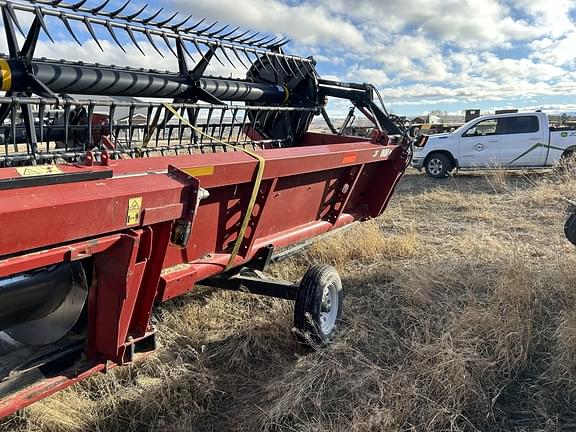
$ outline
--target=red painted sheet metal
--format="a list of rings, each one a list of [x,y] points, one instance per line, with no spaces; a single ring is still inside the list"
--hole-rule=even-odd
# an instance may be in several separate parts
[[[351,162],[342,161],[346,156],[357,155],[356,163],[368,163],[395,158],[402,149],[397,146],[389,146],[387,153],[382,153],[383,146],[362,142],[355,144],[337,144],[318,146],[263,150],[257,152],[266,158],[265,179],[321,171],[328,169],[340,167]],[[114,161],[110,167],[115,175],[119,175],[137,172],[158,172],[166,169],[169,164],[181,168],[214,166],[213,175],[200,176],[201,187],[221,186],[240,183],[251,180],[257,163],[255,159],[241,152],[225,152],[227,153],[199,154],[187,156],[157,157]]]
[[[385,183],[395,179],[387,177],[381,181],[374,177],[385,171],[393,169],[392,161],[382,160],[366,165],[375,167],[373,171],[360,171],[355,173],[362,181],[357,186],[354,177],[350,177],[352,170],[356,170],[363,165],[350,166],[341,164],[339,168],[279,177],[272,188],[273,180],[266,180],[261,187],[261,195],[253,214],[253,220],[246,235],[246,247],[264,237],[272,238],[282,232],[318,221],[333,222],[344,210],[349,200],[354,206],[348,205],[348,213],[354,213],[362,217],[368,217],[371,206],[378,207],[387,196],[386,190],[393,185]],[[230,250],[237,236],[238,228],[246,209],[246,204],[251,191],[251,183],[245,183],[212,188],[208,187],[210,197],[201,202],[195,220],[189,245],[184,249],[169,247],[164,267],[170,267],[195,260],[213,253],[225,253]],[[378,181],[380,197],[374,195],[375,204],[369,203],[368,195]],[[348,194],[340,193],[347,188]],[[247,250],[242,250],[242,255],[246,255]]]
[[[87,365],[81,368],[74,368],[60,375],[46,379],[31,385],[25,389],[0,400],[0,419],[33,403],[47,397],[96,373],[105,370],[106,365],[102,363],[98,364]]]
[[[121,238],[108,253],[95,256],[95,267],[98,275],[97,284],[92,290],[90,294],[93,298],[89,312],[89,330],[92,336],[89,341],[88,351],[91,356],[122,364],[128,334],[138,297],[145,294],[140,288],[144,272],[149,258],[139,253],[141,249],[143,230],[134,230],[128,233],[123,234]]]
[[[79,242],[63,246],[41,250],[24,255],[20,255],[0,260],[0,277],[4,277],[19,273],[60,263],[66,261],[74,261],[86,258],[105,251],[121,238],[120,234],[116,234]]]
[[[63,243],[132,228],[127,222],[128,208],[131,199],[141,199],[140,217],[146,213],[146,209],[164,207],[168,204],[180,204],[183,200],[183,194],[186,186],[166,175],[144,175],[136,177],[130,177],[27,188],[24,194],[20,189],[0,191],[0,226],[5,227],[0,238],[0,256]],[[181,216],[183,206],[176,206],[164,215],[164,220],[172,220]],[[134,225],[140,225],[139,219]]]

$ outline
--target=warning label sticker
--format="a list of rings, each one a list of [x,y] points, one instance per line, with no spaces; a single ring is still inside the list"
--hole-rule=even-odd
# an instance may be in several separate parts
[[[129,199],[126,220],[126,225],[129,226],[138,224],[140,220],[141,209],[142,205],[142,197],[133,198]]]
[[[51,165],[43,166],[20,167],[16,168],[17,172],[23,177],[41,176],[50,175],[62,174],[62,171],[58,167]]]

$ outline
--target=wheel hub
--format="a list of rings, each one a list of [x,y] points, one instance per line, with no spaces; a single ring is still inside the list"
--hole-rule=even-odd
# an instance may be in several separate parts
[[[321,329],[324,334],[329,334],[334,328],[336,324],[338,311],[338,292],[337,288],[333,283],[324,288],[322,297],[322,301],[320,309],[320,323]]]
[[[429,161],[428,165],[429,169],[430,172],[435,175],[439,174],[442,170],[443,166],[442,165],[442,161],[436,158],[434,158]]]

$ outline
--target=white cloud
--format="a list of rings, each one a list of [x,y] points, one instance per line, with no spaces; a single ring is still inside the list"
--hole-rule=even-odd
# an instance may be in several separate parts
[[[348,72],[346,76],[346,80],[353,80],[361,82],[365,82],[370,83],[377,86],[381,86],[386,84],[390,82],[390,79],[387,75],[382,69],[362,68],[357,66],[353,66]]]
[[[384,3],[379,0],[357,0],[352,8],[347,0],[322,0],[328,9],[339,13],[351,15],[378,25],[384,25],[396,33],[410,28],[415,29],[425,36],[467,48],[484,48],[494,46],[502,46],[513,40],[523,40],[547,33],[540,25],[535,26],[522,19],[513,19],[510,14],[510,8],[503,3],[496,0],[485,0],[481,2],[465,0],[388,0]]]
[[[536,25],[545,28],[547,34],[554,38],[558,38],[570,32],[573,32],[576,28],[573,21],[570,17],[569,12],[576,7],[574,0],[515,0],[515,6],[519,9],[525,11],[534,18]]]
[[[311,2],[298,5],[285,4],[277,0],[197,0],[193,2],[186,0],[173,0],[172,4],[183,13],[192,13],[196,16],[206,16],[226,22],[246,26],[259,30],[288,35],[299,42],[311,45],[322,43],[336,43],[346,46],[361,46],[366,43],[361,32],[353,25],[345,19],[330,14],[328,10]]]
[[[533,58],[546,63],[560,65],[560,66],[572,64],[576,63],[576,30],[556,40],[548,38],[533,41],[530,46],[532,50],[531,58]]]

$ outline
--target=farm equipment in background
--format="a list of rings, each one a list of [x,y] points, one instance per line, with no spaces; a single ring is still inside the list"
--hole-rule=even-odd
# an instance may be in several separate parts
[[[50,0],[23,3],[1,0],[0,4],[9,53],[0,59],[1,88],[7,94],[0,98],[0,337],[0,418],[98,372],[133,361],[156,349],[156,329],[149,323],[154,305],[191,291],[196,283],[294,300],[297,335],[302,342],[322,345],[332,339],[342,312],[342,285],[336,270],[320,264],[311,268],[298,284],[270,279],[261,272],[276,254],[285,254],[299,243],[352,223],[381,215],[410,159],[411,145],[406,129],[374,101],[374,88],[366,84],[344,83],[319,79],[313,59],[284,54],[286,40],[225,26],[160,17],[160,11],[146,16],[146,9],[128,12],[130,2],[111,12],[103,4],[88,8],[85,0],[72,4]],[[124,52],[130,46],[143,53],[143,41],[160,56],[175,55],[178,61],[178,72],[51,60],[34,56],[40,34],[59,21],[77,43],[79,25],[101,46],[94,28],[103,28]],[[324,106],[328,97],[349,99],[376,127],[371,139],[307,132],[313,117],[321,114],[330,122]],[[221,78],[205,74],[212,62],[246,70],[246,78]],[[25,13],[32,17],[30,28],[24,33],[18,17]],[[15,33],[18,29],[26,38],[20,47]]]

